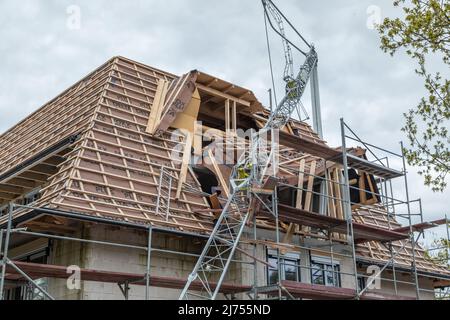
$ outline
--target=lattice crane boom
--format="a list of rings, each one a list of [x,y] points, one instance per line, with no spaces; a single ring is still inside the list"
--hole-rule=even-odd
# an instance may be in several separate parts
[[[270,23],[272,27],[274,27],[269,16],[269,13],[273,17],[278,27],[278,31],[282,39],[283,46],[285,58],[285,65],[284,74],[283,78],[285,81],[290,80],[294,77],[294,73],[293,56],[291,47],[286,37],[283,16],[281,13],[271,1],[262,0],[263,8],[264,6],[266,18],[268,18]]]
[[[271,132],[273,137],[274,130],[280,129],[286,125],[294,111],[298,106],[312,72],[317,64],[318,58],[313,46],[309,46],[309,52],[305,54],[306,60],[295,78],[293,73],[292,42],[286,38],[283,21],[284,18],[292,28],[292,25],[270,0],[262,0],[266,16],[270,13],[277,22],[278,28],[277,33],[282,37],[286,60],[286,65],[283,77],[286,83],[286,95],[271,114],[267,122],[263,128],[252,136],[250,148],[243,153],[234,167],[230,176],[231,192],[227,202],[223,209],[209,238],[181,294],[180,299],[198,298],[212,300],[216,299],[226,275],[246,224],[252,212],[253,186],[258,186],[262,184],[274,152],[273,143],[269,149],[264,138],[266,133]],[[202,290],[198,291],[192,290],[192,285],[196,280],[201,286]],[[303,37],[295,30],[304,41]]]

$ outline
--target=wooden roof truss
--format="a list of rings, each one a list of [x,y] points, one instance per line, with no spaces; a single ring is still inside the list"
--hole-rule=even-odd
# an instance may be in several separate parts
[[[263,126],[269,114],[250,91],[195,70],[179,77],[121,57],[115,57],[5,133],[0,136],[0,204],[13,200],[25,191],[40,187],[42,195],[36,205],[97,216],[176,229],[182,231],[208,234],[213,226],[213,215],[196,176],[186,163],[191,157],[191,148],[210,158],[229,147],[229,139],[239,143],[231,144],[237,153],[248,144],[247,140],[229,136],[201,150],[192,136],[181,134],[169,127],[190,101],[195,90],[199,91],[204,103],[223,104],[227,129],[237,128],[230,111],[252,120],[259,127]],[[346,234],[340,226],[344,220],[341,190],[342,152],[331,148],[305,123],[293,120],[280,132],[279,173],[280,189],[295,187],[298,191],[291,208],[286,208],[285,220],[281,222],[288,243],[291,235],[296,234],[346,242]],[[381,206],[357,209],[354,220],[360,228],[361,242],[358,246],[358,253],[363,257],[386,261],[390,252],[378,241],[393,240],[394,249],[405,248],[397,255],[396,264],[409,265],[412,247],[404,244],[404,233],[396,230],[400,225],[387,216]],[[159,180],[163,167],[173,179],[169,193],[171,200],[167,216],[156,214]],[[314,177],[325,177],[330,196],[325,211],[320,217],[313,211]],[[351,155],[349,161],[361,171],[387,178],[396,177],[402,174]],[[209,167],[220,178],[222,190],[226,193],[230,168],[213,162]],[[422,249],[418,248],[419,268],[443,271],[426,261]],[[274,229],[274,222],[259,215],[258,227]],[[54,146],[68,139],[70,143],[58,148]],[[0,224],[6,218],[0,217]]]

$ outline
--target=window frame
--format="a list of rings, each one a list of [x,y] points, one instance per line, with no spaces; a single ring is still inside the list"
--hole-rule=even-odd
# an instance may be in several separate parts
[[[0,207],[0,217],[3,216],[7,215],[8,214],[8,210],[9,208],[8,204],[5,205]]]
[[[333,263],[330,258],[317,256],[310,256],[310,268],[311,284],[316,285],[321,285],[333,287],[342,287],[340,261],[333,259]],[[314,279],[315,275],[314,274],[314,270],[319,270],[321,274],[319,277],[323,279],[323,283],[315,283]],[[333,281],[331,283],[329,280],[329,274],[331,273]],[[320,266],[315,268],[314,265]],[[328,269],[331,267],[332,270]]]
[[[360,276],[357,277],[358,281],[358,287],[359,291],[361,291],[366,287],[367,283],[366,278],[363,276],[358,275]]]
[[[19,285],[5,290],[4,292],[6,300],[45,300],[45,296],[36,288],[33,286],[29,286],[26,284],[19,284]],[[34,263],[47,264],[50,254],[50,249],[48,245],[46,247],[27,252],[14,258],[14,260]],[[34,279],[44,290],[48,289],[49,280],[46,276],[41,278]]]
[[[300,253],[287,253],[283,255],[280,254],[280,264],[282,267],[280,277],[281,275],[281,281],[285,280],[290,281],[301,282],[302,277],[301,276],[301,258]],[[266,260],[270,263],[271,259],[275,263],[275,267],[266,267],[267,283],[269,285],[275,285],[278,281],[278,258],[277,251],[268,249],[266,253]],[[286,270],[286,266],[294,266],[295,272],[295,276],[296,280],[290,280],[286,279],[286,274],[290,272]],[[271,282],[271,276],[272,272],[275,272],[276,276],[275,278],[276,282]]]

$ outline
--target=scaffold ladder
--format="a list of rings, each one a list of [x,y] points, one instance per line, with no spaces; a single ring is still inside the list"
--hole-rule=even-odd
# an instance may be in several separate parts
[[[188,281],[179,299],[203,298],[202,299],[214,300],[217,296],[235,251],[251,211],[248,200],[247,191],[236,189],[229,198],[225,206],[221,215],[217,221],[214,229],[197,262],[193,271],[189,276]],[[190,291],[190,286],[195,281],[199,281],[202,286],[202,290],[198,292],[194,292]]]
[[[156,207],[156,214],[164,216],[167,222],[169,217],[171,197],[172,181],[172,176],[166,167],[162,166],[161,168],[158,187],[158,191]]]
[[[288,122],[293,112],[299,105],[311,75],[317,66],[318,57],[314,47],[305,42],[309,48],[308,53],[300,51],[307,59],[301,66],[297,76],[283,75],[286,82],[286,95],[271,114],[264,127],[258,132],[252,135],[251,144],[249,150],[243,153],[234,167],[230,177],[231,193],[201,254],[179,298],[180,300],[194,298],[214,300],[217,296],[238,245],[246,223],[253,209],[252,193],[250,189],[254,187],[259,188],[263,183],[265,178],[268,174],[268,168],[271,163],[275,166],[274,161],[275,157],[274,150],[276,130],[283,128]],[[292,43],[287,39],[283,28],[279,23],[280,17],[286,19],[270,0],[262,0],[266,15],[277,13],[275,19],[280,30],[275,30],[282,37],[285,48],[289,48]],[[201,286],[201,291],[194,291],[191,287],[196,280]],[[271,148],[266,148],[267,144],[265,138],[269,133],[271,137]],[[293,59],[286,59],[287,70],[292,68]]]

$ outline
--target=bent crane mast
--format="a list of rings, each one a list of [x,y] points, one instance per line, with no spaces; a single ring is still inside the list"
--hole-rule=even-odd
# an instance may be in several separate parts
[[[183,299],[196,298],[214,300],[217,296],[238,245],[245,226],[249,218],[253,213],[252,200],[261,199],[253,194],[252,187],[257,187],[262,185],[270,164],[275,157],[273,143],[269,151],[263,144],[267,143],[263,137],[270,133],[273,142],[276,131],[284,127],[289,120],[293,112],[299,105],[310,77],[318,61],[318,57],[313,46],[309,45],[271,0],[262,0],[265,14],[276,33],[281,36],[285,52],[286,62],[284,77],[286,84],[286,95],[271,114],[265,126],[258,132],[252,135],[250,148],[241,155],[230,176],[231,192],[219,218],[193,270],[189,276],[186,284],[179,298]],[[306,53],[301,50],[286,37],[283,21],[288,23],[308,46],[310,51]],[[293,62],[291,45],[306,56],[306,60],[295,78],[293,74]],[[195,291],[191,288],[194,282],[198,282],[203,290]],[[273,25],[270,16],[276,21],[278,28]]]

